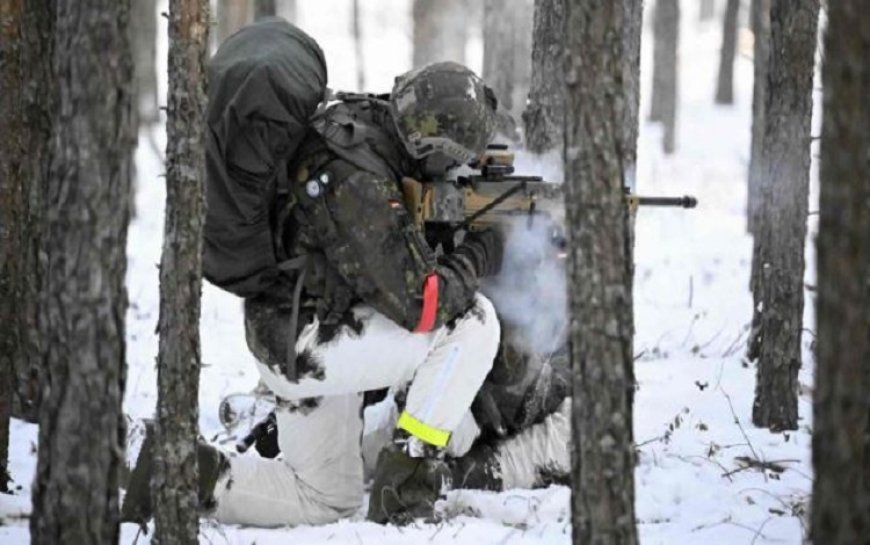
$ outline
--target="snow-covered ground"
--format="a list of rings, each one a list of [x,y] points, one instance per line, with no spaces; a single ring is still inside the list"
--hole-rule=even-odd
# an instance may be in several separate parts
[[[640,450],[636,473],[637,512],[641,541],[646,545],[801,543],[811,482],[810,447],[812,367],[813,293],[807,292],[801,402],[801,427],[797,432],[774,434],[752,427],[750,419],[755,370],[741,361],[752,307],[748,288],[751,240],[745,233],[746,174],[749,145],[752,67],[745,35],[736,64],[736,106],[714,107],[712,103],[720,37],[720,20],[700,25],[693,5],[683,13],[678,150],[672,158],[661,155],[660,129],[641,121],[637,186],[641,194],[695,194],[701,202],[695,211],[642,210],[638,216],[635,289],[637,376],[635,434]],[[365,522],[362,511],[351,519],[325,526],[267,530],[224,526],[203,520],[200,542],[213,544],[326,543],[356,544],[570,542],[569,489],[555,486],[543,490],[496,493],[461,491],[450,493],[446,508],[453,514],[446,522],[397,528]],[[128,381],[125,408],[135,434],[140,419],[151,416],[155,404],[158,300],[158,270],[163,223],[163,168],[158,154],[165,142],[162,128],[142,132],[136,157],[138,170],[137,214],[129,233]],[[249,390],[256,382],[255,368],[245,346],[239,300],[205,285],[201,321],[203,368],[200,392],[201,428],[207,438],[218,436],[217,403],[225,394]],[[367,82],[371,90],[389,90],[394,75],[410,68],[410,0],[362,2]],[[321,43],[327,55],[332,88],[352,89],[356,78],[350,28],[350,2],[301,0],[299,23]],[[12,422],[11,470],[17,490],[13,496],[0,496],[0,543],[27,543],[30,487],[36,464],[36,426]],[[648,96],[650,44],[645,38],[643,60],[644,100]],[[479,69],[480,40],[469,45],[469,65]],[[126,523],[122,528],[122,543],[134,543],[139,529]],[[814,283],[814,251],[809,243],[807,281]],[[165,58],[166,35],[160,36],[160,59]],[[766,461],[764,469],[747,461]]]

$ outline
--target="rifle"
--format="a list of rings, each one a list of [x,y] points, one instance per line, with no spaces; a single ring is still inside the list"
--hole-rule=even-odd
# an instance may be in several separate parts
[[[459,231],[480,229],[503,223],[510,220],[525,217],[530,225],[542,214],[552,220],[561,217],[562,189],[560,185],[545,180],[540,176],[515,175],[514,156],[505,145],[490,145],[485,153],[473,164],[468,166],[453,179],[435,180],[421,182],[408,178],[402,180],[405,202],[414,217],[415,223],[424,230],[430,243],[442,243],[447,251],[452,251],[454,235]],[[658,206],[694,208],[698,201],[692,196],[673,197],[641,196],[630,193],[626,187],[626,202],[634,214],[639,206]],[[564,247],[564,239],[559,228],[552,237],[557,246]]]

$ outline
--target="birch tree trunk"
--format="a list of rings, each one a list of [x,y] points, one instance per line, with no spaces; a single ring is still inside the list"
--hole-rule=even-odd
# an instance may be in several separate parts
[[[720,52],[720,60],[715,99],[716,104],[734,104],[733,85],[734,63],[737,45],[737,23],[740,0],[728,0],[723,22],[723,29],[722,46]]]
[[[533,3],[529,0],[485,0],[484,5],[483,34],[484,55],[483,62],[483,78],[494,91],[502,107],[516,120],[522,115],[529,91],[531,72]]]
[[[156,41],[158,21],[157,7],[155,0],[132,0],[131,25],[134,53],[137,101],[136,102],[139,124],[149,125],[159,121],[159,109],[157,89],[156,52]]]
[[[664,127],[663,149],[668,155],[675,150],[675,139],[678,92],[678,54],[679,32],[679,0],[657,0],[653,17],[654,43],[654,58],[651,106],[649,120],[662,122]]]
[[[35,423],[38,418],[41,331],[37,320],[42,265],[39,256],[44,217],[43,193],[48,178],[52,88],[51,59],[53,36],[54,7],[51,2],[26,2],[19,0],[0,0],[0,16],[3,22],[0,32],[0,107],[0,152],[0,324],[0,365],[9,375],[9,394],[2,398],[12,415]]]
[[[817,366],[814,400],[813,462],[815,475],[812,498],[811,536],[815,544],[844,545],[866,542],[870,533],[870,368],[870,194],[870,162],[866,159],[870,145],[870,109],[866,98],[870,95],[870,65],[866,62],[870,40],[870,13],[862,0],[840,0],[829,3],[823,72],[824,114],[821,145],[820,186],[820,224],[817,242],[818,256],[818,307]]]
[[[753,92],[750,159],[748,175],[747,229],[749,233],[754,233],[761,210],[761,188],[764,176],[762,165],[765,103],[768,65],[770,53],[770,0],[752,0],[751,9],[751,24],[754,35],[753,72]]]
[[[416,68],[433,62],[452,61],[465,64],[465,50],[467,38],[466,30],[467,16],[464,0],[413,0],[413,66]]]
[[[571,327],[571,353],[573,373],[572,437],[574,452],[572,472],[573,541],[577,544],[614,544],[631,545],[637,543],[634,506],[634,447],[632,433],[632,408],[634,383],[632,348],[633,341],[632,260],[629,214],[623,191],[629,176],[626,152],[635,145],[626,141],[626,127],[633,91],[624,74],[637,58],[633,49],[639,38],[631,35],[641,28],[630,19],[638,14],[639,0],[612,2],[591,2],[584,0],[566,0],[567,29],[565,56],[566,77],[565,188],[569,248],[567,264],[570,291]]]
[[[208,0],[170,0],[169,86],[167,116],[167,195],[163,250],[160,271],[160,300],[157,415],[152,486],[155,509],[155,535],[161,545],[197,543],[198,525],[197,441],[198,433],[198,391],[201,361],[199,333],[203,210],[203,188],[205,173],[205,144],[206,66],[209,26]]]
[[[566,40],[565,17],[566,11],[565,0],[535,0],[532,48],[532,62],[529,101],[523,115],[526,148],[534,153],[544,153],[551,150],[562,150],[564,146],[565,98],[565,71],[563,66],[564,50]]]
[[[53,70],[58,76],[52,144],[51,174],[47,191],[46,268],[43,277],[40,319],[47,334],[45,339],[37,471],[33,493],[33,515],[29,524],[33,545],[64,543],[108,544],[118,542],[118,472],[123,460],[125,426],[121,406],[125,381],[126,241],[132,153],[135,143],[134,111],[134,74],[129,27],[129,0],[57,0]]]
[[[754,259],[760,260],[752,267],[760,274],[754,285],[758,351],[757,380],[753,411],[753,424],[776,431],[797,428],[798,371],[801,365],[801,342],[803,307],[804,246],[806,235],[810,157],[810,130],[812,110],[812,87],[819,5],[819,0],[773,0],[771,11],[771,53],[766,92],[763,161],[766,178],[762,186],[763,210],[755,242]]]

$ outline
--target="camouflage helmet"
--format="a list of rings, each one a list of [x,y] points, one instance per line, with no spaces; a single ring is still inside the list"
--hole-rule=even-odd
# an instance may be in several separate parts
[[[470,162],[484,152],[495,130],[497,102],[493,93],[476,74],[467,68],[455,62],[438,62],[412,71],[397,77],[390,98],[392,113],[400,137],[411,156],[419,160],[438,151],[463,164]]]

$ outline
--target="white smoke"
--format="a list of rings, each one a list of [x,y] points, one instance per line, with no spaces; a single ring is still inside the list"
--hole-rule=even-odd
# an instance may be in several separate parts
[[[565,262],[561,249],[554,244],[554,239],[561,237],[561,230],[555,222],[546,216],[538,215],[532,218],[517,219],[508,226],[503,264],[500,274],[484,283],[482,290],[493,302],[505,328],[513,330],[518,347],[535,354],[546,355],[554,351],[564,344],[567,335],[568,321]]]

